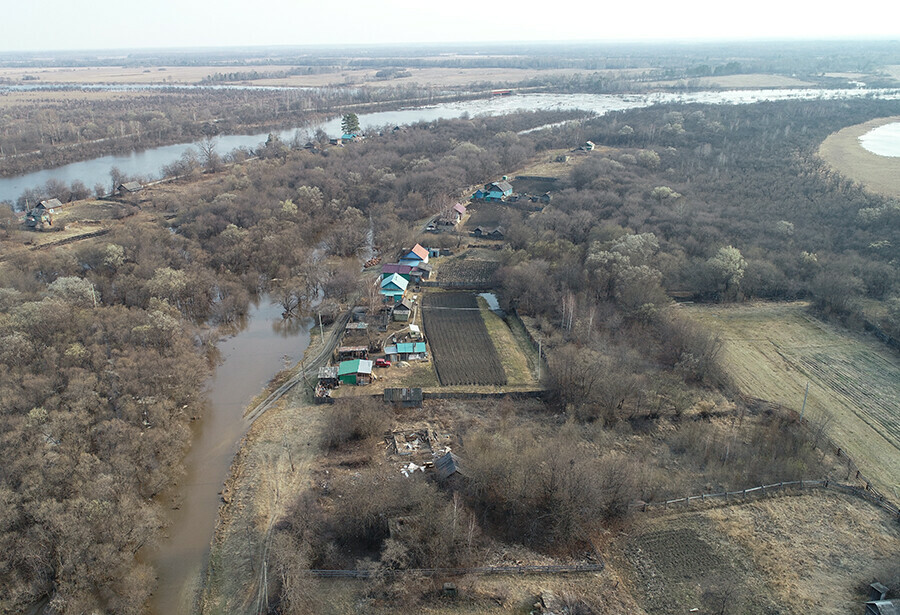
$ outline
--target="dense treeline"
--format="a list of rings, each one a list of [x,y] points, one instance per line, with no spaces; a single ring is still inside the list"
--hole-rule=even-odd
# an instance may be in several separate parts
[[[577,135],[615,148],[577,161],[567,183],[555,195],[552,208],[528,218],[510,213],[504,284],[508,299],[528,313],[539,314],[568,326],[589,319],[598,302],[610,301],[638,320],[654,321],[653,314],[667,301],[663,289],[703,300],[776,299],[812,298],[821,310],[858,321],[871,305],[883,328],[898,334],[900,210],[895,202],[870,193],[828,168],[816,155],[817,146],[831,131],[875,117],[897,113],[897,102],[866,100],[765,103],[743,106],[716,106],[642,109],[598,118],[577,127]]]
[[[209,370],[205,357],[216,341],[215,326],[239,322],[251,297],[265,291],[293,314],[319,300],[333,309],[361,293],[359,257],[366,251],[370,227],[377,244],[390,251],[408,243],[410,222],[433,212],[463,185],[490,180],[503,168],[515,167],[534,153],[534,146],[515,132],[570,116],[537,113],[518,116],[421,124],[378,139],[317,153],[292,149],[271,138],[258,160],[140,194],[146,215],[132,217],[103,237],[66,249],[24,253],[8,259],[0,271],[0,452],[4,463],[0,475],[0,546],[9,556],[0,563],[0,610],[13,612],[46,596],[54,613],[74,614],[98,610],[138,614],[153,587],[153,571],[135,561],[134,554],[160,536],[161,506],[151,498],[177,478],[189,436],[188,421],[202,415],[201,385]],[[175,216],[153,222],[154,212]]]

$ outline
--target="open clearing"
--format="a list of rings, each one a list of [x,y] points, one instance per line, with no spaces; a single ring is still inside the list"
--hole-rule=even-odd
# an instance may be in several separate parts
[[[856,589],[887,569],[900,551],[900,529],[886,512],[859,499],[846,495],[815,491],[807,494],[774,498],[702,511],[677,513],[646,519],[637,518],[631,531],[612,558],[630,580],[630,590],[647,613],[686,613],[692,608],[700,608],[701,613],[719,612],[725,599],[728,613],[813,612],[831,615],[857,612],[861,598]]]
[[[891,197],[900,198],[900,158],[880,156],[868,151],[861,146],[859,138],[871,130],[883,125],[900,121],[900,116],[880,118],[845,128],[831,135],[821,144],[818,153],[826,162],[847,177],[863,184],[871,191]]]
[[[820,424],[825,423],[832,439],[850,455],[866,475],[895,500],[900,498],[900,358],[891,350],[872,338],[854,335],[811,317],[805,303],[755,303],[735,306],[685,306],[681,308],[703,324],[720,333],[725,343],[723,353],[726,368],[743,394],[775,402],[800,412],[805,388],[810,383],[805,417]]]

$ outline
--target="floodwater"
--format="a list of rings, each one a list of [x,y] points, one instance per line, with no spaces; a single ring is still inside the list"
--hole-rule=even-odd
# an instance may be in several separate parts
[[[613,111],[667,103],[743,104],[777,100],[842,99],[869,97],[900,100],[900,89],[859,89],[771,89],[669,93],[601,95],[597,94],[526,94],[446,103],[364,114],[359,114],[360,125],[365,128],[412,124],[416,122],[475,115],[500,115],[521,110],[582,110],[600,115]],[[44,185],[48,179],[58,179],[68,183],[78,179],[91,189],[97,184],[110,185],[110,170],[115,166],[128,175],[150,179],[158,177],[163,166],[176,162],[187,149],[197,149],[196,142],[152,148],[123,155],[107,156],[13,177],[0,178],[0,200],[14,203],[25,190]],[[341,117],[336,116],[326,122],[306,125],[276,132],[282,140],[289,141],[299,132],[303,140],[320,128],[333,137],[340,136]],[[221,155],[237,148],[256,148],[267,139],[267,133],[250,135],[224,135],[217,137],[217,150]]]
[[[252,306],[243,328],[234,335],[221,341],[218,346],[220,361],[214,374],[207,383],[209,404],[200,420],[194,423],[192,444],[185,460],[187,472],[181,483],[170,492],[160,496],[160,500],[175,507],[168,512],[169,534],[155,552],[146,555],[147,560],[155,567],[160,580],[151,605],[155,615],[177,615],[190,613],[203,575],[220,503],[220,492],[241,438],[250,426],[243,416],[246,406],[278,371],[298,361],[309,344],[312,320],[282,321],[282,307],[263,297],[258,305]]]
[[[863,148],[877,155],[888,157],[900,157],[900,122],[896,122],[881,126],[870,131],[860,137],[859,140]]]

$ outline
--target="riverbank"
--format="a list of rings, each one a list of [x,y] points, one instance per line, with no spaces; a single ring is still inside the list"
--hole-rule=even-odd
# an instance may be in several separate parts
[[[293,501],[293,495],[301,491],[309,480],[312,465],[321,452],[321,432],[327,406],[313,404],[307,388],[302,381],[304,371],[314,369],[319,357],[331,347],[346,322],[341,318],[324,330],[325,336],[314,335],[301,360],[291,369],[281,373],[246,407],[244,415],[253,422],[238,446],[223,490],[199,605],[199,612],[222,615],[249,611],[250,606],[260,599],[259,590],[267,573],[265,563],[269,536],[273,525]],[[255,412],[280,388],[277,384],[293,382],[297,383],[260,413]]]
[[[900,116],[892,116],[873,120],[845,128],[831,135],[821,144],[818,153],[828,164],[847,177],[864,185],[871,191],[893,198],[900,198],[900,158],[894,157],[880,156],[865,149],[860,142],[859,138],[872,130],[884,125],[900,121]]]

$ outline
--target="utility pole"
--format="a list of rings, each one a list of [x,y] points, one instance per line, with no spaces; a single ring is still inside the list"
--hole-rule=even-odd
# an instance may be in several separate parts
[[[319,312],[318,315],[320,331],[322,339],[323,345],[324,343],[324,331],[322,323],[321,312]]]
[[[537,358],[537,377],[538,383],[540,383],[541,377],[541,372],[542,342],[543,341],[539,340],[539,346]]]
[[[807,382],[806,387],[805,393],[802,406],[800,419],[801,423],[802,423],[805,411],[805,406],[806,406],[809,388],[809,382]]]

